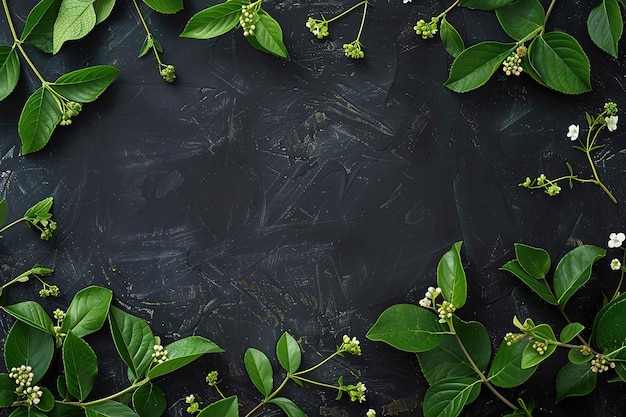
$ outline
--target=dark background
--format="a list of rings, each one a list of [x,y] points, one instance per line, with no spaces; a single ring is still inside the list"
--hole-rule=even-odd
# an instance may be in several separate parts
[[[331,16],[354,4],[340,1],[266,1],[263,8],[281,23],[292,62],[256,52],[237,31],[208,42],[177,37],[191,15],[215,2],[185,1],[185,10],[175,15],[160,15],[141,5],[155,36],[165,47],[164,62],[175,65],[178,77],[172,86],[160,78],[153,57],[136,58],[145,35],[131,3],[119,0],[111,16],[82,41],[68,43],[56,57],[27,49],[48,80],[86,65],[110,64],[122,69],[114,84],[94,103],[86,105],[71,127],[58,127],[47,147],[34,155],[20,156],[17,122],[23,104],[37,84],[24,63],[17,91],[0,104],[0,188],[14,219],[39,200],[52,195],[59,228],[51,242],[41,242],[23,226],[9,230],[0,243],[2,274],[4,282],[37,262],[57,270],[50,280],[61,288],[63,297],[45,302],[46,309],[66,308],[74,293],[91,283],[113,289],[116,305],[146,319],[166,343],[191,334],[206,336],[227,350],[162,379],[169,401],[168,416],[186,416],[184,396],[193,392],[205,405],[218,398],[204,383],[204,375],[214,369],[220,371],[226,395],[238,393],[244,413],[259,401],[245,373],[242,357],[246,347],[258,347],[274,359],[274,344],[283,331],[289,331],[302,345],[306,366],[333,352],[344,333],[360,339],[364,355],[337,359],[316,376],[332,384],[342,374],[348,384],[362,380],[368,388],[366,405],[334,400],[335,392],[291,385],[285,392],[310,416],[362,416],[369,407],[383,416],[421,416],[421,402],[427,386],[414,356],[365,339],[365,333],[384,309],[398,302],[416,303],[435,280],[436,263],[455,241],[461,240],[469,285],[468,305],[458,312],[462,319],[483,321],[496,347],[505,333],[512,330],[513,315],[563,327],[560,316],[499,267],[514,257],[513,243],[520,242],[548,249],[554,262],[580,242],[605,247],[609,233],[622,230],[626,199],[623,128],[600,137],[606,147],[594,154],[600,177],[621,203],[614,205],[597,186],[578,185],[554,198],[516,186],[527,176],[566,174],[565,160],[584,177],[590,174],[583,154],[572,149],[566,130],[572,122],[587,130],[583,112],[597,113],[609,99],[626,109],[624,53],[616,60],[597,49],[588,38],[584,22],[597,1],[559,1],[549,22],[549,29],[563,29],[577,38],[591,59],[593,92],[571,97],[542,88],[527,77],[509,78],[500,73],[478,90],[460,95],[443,87],[451,60],[437,39],[424,42],[411,30],[417,19],[439,14],[450,2],[418,0],[405,6],[401,0],[372,1],[363,35],[366,58],[357,62],[343,56],[342,44],[354,40],[362,16],[358,11],[332,25],[330,38],[319,42],[305,27],[307,16]],[[592,395],[555,404],[555,373],[567,359],[555,355],[519,390],[503,391],[512,400],[517,394],[537,399],[538,416],[623,416],[626,403],[623,384],[608,384],[604,376]],[[589,326],[605,295],[613,292],[620,276],[607,265],[622,252],[613,249],[596,265],[591,281],[568,305],[569,315]],[[482,40],[507,40],[492,13],[456,9],[448,16],[469,45]],[[101,362],[99,388],[106,394],[126,386],[125,370],[111,345],[95,343]],[[465,416],[500,416],[508,411],[487,390],[461,414]],[[32,282],[11,288],[9,302],[37,298],[38,288]],[[35,1],[8,1],[19,30]],[[0,23],[0,41],[11,43],[5,16]],[[4,335],[13,321],[5,316],[0,323]],[[269,408],[265,415],[281,415]]]

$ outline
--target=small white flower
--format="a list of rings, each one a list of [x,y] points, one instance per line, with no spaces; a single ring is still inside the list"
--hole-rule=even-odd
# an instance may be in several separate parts
[[[573,124],[569,126],[567,136],[568,137],[573,141],[577,140],[579,135],[579,129],[580,131],[579,125],[575,125]]]
[[[310,22],[307,21],[306,23],[306,27],[309,28],[310,28]]]
[[[626,236],[624,233],[620,232],[621,233],[611,233],[609,237],[608,246],[610,248],[618,248],[622,246],[622,244],[626,238]]]
[[[616,271],[621,269],[621,262],[616,258],[612,260],[610,264],[611,269]]]
[[[611,132],[616,130],[617,128],[618,117],[617,115],[613,115],[611,116],[605,117],[605,120],[608,130],[611,131]]]
[[[376,411],[373,409],[369,409],[366,413],[366,417],[376,417]],[[405,2],[408,0],[404,0]]]
[[[403,0],[403,4],[407,4],[413,1],[411,0]],[[369,417],[369,415],[367,416]],[[375,413],[374,414],[375,416]]]
[[[419,301],[419,305],[425,308],[430,308],[431,304],[431,299],[429,298],[424,298]]]
[[[185,401],[187,404],[191,404],[191,403],[195,402],[195,397],[192,393],[191,395],[187,396],[185,400]]]

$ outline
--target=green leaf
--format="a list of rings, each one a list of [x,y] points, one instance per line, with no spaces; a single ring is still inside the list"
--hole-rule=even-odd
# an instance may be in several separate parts
[[[602,0],[601,3],[590,12],[587,22],[587,26],[588,32],[593,42],[601,49],[616,58],[618,57],[618,43],[622,35],[624,25],[619,6],[617,0]]]
[[[54,324],[41,305],[33,301],[27,301],[16,304],[2,307],[3,310],[19,320],[33,327],[52,335],[54,335]]]
[[[18,131],[22,144],[21,154],[23,155],[37,151],[43,148],[49,140],[54,130],[61,119],[62,113],[59,104],[51,92],[46,88],[40,87],[32,94],[26,102],[20,116],[18,124]]]
[[[476,396],[480,390],[481,385],[481,381],[474,378],[468,378],[451,378],[435,382],[427,390],[424,397],[423,406],[423,411],[424,417],[455,417],[459,415],[465,405],[469,403],[471,398]]]
[[[556,345],[548,342],[556,340],[554,333],[550,326],[546,324],[541,324],[532,328],[532,334],[535,340],[528,343],[522,353],[521,366],[522,369],[527,369],[535,366],[546,359],[556,351]],[[541,342],[546,343],[543,354],[539,354],[537,350],[532,346],[536,342]]]
[[[0,226],[3,226],[6,222],[6,220],[8,216],[8,205],[5,199],[0,199]]]
[[[147,36],[142,44],[142,45],[138,54],[138,58],[140,58],[146,55],[149,50],[153,47],[154,43],[153,39]]]
[[[50,390],[44,387],[39,387],[43,394],[40,398],[40,402],[34,406],[41,411],[48,412],[52,410],[55,404],[54,396]]]
[[[53,27],[59,11],[62,0],[42,0],[32,9],[27,18],[24,28],[20,37],[22,41],[27,42],[35,46],[41,50],[48,53],[52,52],[53,46]]]
[[[541,279],[545,277],[549,271],[551,264],[550,255],[545,250],[526,245],[519,243],[514,244],[516,256],[520,266],[532,277],[536,279]]]
[[[543,27],[545,16],[545,12],[541,3],[537,0],[516,0],[506,6],[496,9],[496,15],[502,27],[509,36],[514,39],[519,41],[528,37],[527,36]]]
[[[512,273],[539,295],[543,299],[550,304],[555,305],[559,305],[555,297],[552,293],[544,280],[538,280],[529,275],[521,266],[517,260],[512,260],[503,265],[500,269]]]
[[[523,352],[529,342],[529,338],[524,338],[508,346],[506,341],[503,341],[498,349],[488,374],[488,378],[494,385],[504,388],[512,388],[520,385],[529,379],[538,368],[535,366],[523,369],[521,364]]]
[[[196,417],[239,417],[237,396],[231,396],[218,401],[211,404],[202,410]]]
[[[270,361],[264,353],[254,348],[248,348],[244,355],[244,361],[245,367],[250,378],[257,390],[266,398],[272,393],[273,387],[273,373]]]
[[[580,349],[569,349],[568,352],[568,359],[571,363],[576,364],[581,364],[589,362],[594,356],[593,354],[585,355],[584,356]]]
[[[113,81],[119,72],[119,69],[115,67],[102,65],[98,66],[83,68],[63,75],[50,85],[57,93],[69,99],[77,102],[86,103],[92,102],[100,96]]]
[[[295,373],[299,368],[301,364],[301,350],[297,341],[288,333],[284,332],[277,342],[276,353],[280,365],[290,374]]]
[[[82,401],[86,398],[93,389],[98,370],[98,361],[96,355],[90,346],[82,339],[70,331],[66,336],[62,348],[64,372],[65,372],[67,388],[70,394]]]
[[[95,0],[62,0],[62,2],[53,29],[53,47],[52,51],[54,54],[58,53],[62,45],[67,41],[79,39],[87,35],[95,26],[97,18],[93,4]]]
[[[71,330],[75,336],[82,337],[98,330],[102,327],[107,316],[112,298],[112,292],[106,288],[95,286],[91,286],[83,289],[76,294],[67,310],[65,319],[62,325],[61,331],[66,333]]]
[[[16,386],[15,382],[9,375],[5,373],[0,373],[0,407],[10,407],[17,399],[17,395],[15,392]]]
[[[20,407],[16,409],[8,416],[11,417],[47,417],[46,414],[42,413],[34,408]]]
[[[143,320],[125,312],[114,306],[111,306],[109,312],[109,320],[112,337],[117,350],[120,356],[129,368],[134,380],[141,378],[147,370],[152,360],[151,354],[153,354],[154,336],[148,324]]]
[[[428,351],[416,353],[418,358],[422,372],[431,385],[438,381],[454,377],[474,377],[476,373],[456,338],[452,335],[445,335],[442,342],[436,347]],[[453,323],[458,337],[475,364],[482,371],[486,370],[491,357],[491,344],[489,336],[484,326],[478,322],[464,322],[455,317]]]
[[[376,341],[382,341],[398,349],[409,352],[423,352],[434,348],[440,344],[443,338],[443,334],[447,333],[447,329],[443,324],[439,323],[438,318],[434,313],[416,305],[408,304],[397,304],[386,309],[379,317],[376,322],[369,330],[366,335],[369,340]]]
[[[54,342],[52,336],[42,331],[28,325],[20,321],[15,321],[6,338],[4,349],[5,365],[8,370],[14,367],[19,367],[23,365],[31,366],[34,376],[32,382],[33,385],[40,381],[44,376],[50,366],[54,352]]]
[[[109,400],[102,403],[92,404],[93,405],[84,406],[85,412],[86,417],[137,417],[138,415],[131,409],[125,405],[113,400]]]
[[[290,59],[287,49],[283,41],[283,34],[279,23],[266,12],[261,9],[258,13],[259,19],[255,26],[254,35],[247,37],[248,40],[253,37],[256,42],[251,44],[256,47],[257,47],[256,43],[261,46],[261,50],[289,61]]]
[[[570,323],[563,328],[560,334],[560,341],[563,343],[568,343],[578,335],[585,328],[582,324],[575,322]]]
[[[204,39],[214,38],[223,34],[231,30],[239,23],[239,19],[241,15],[241,6],[249,3],[243,0],[237,0],[218,4],[203,10],[197,13],[187,22],[186,26],[180,36],[185,38]]]
[[[597,373],[593,372],[588,364],[580,364],[566,363],[557,374],[556,383],[556,403],[560,402],[563,398],[574,396],[583,396],[592,392],[595,388],[597,380]]]
[[[167,14],[173,14],[178,12],[183,9],[183,0],[143,0],[145,4],[154,10],[160,13]]]
[[[95,0],[93,4],[96,17],[96,24],[100,23],[107,19],[110,15],[115,4],[115,0]]]
[[[0,101],[9,96],[16,86],[20,75],[20,63],[15,48],[7,45],[0,45]]]
[[[606,353],[615,351],[622,348],[626,343],[626,320],[623,319],[626,317],[626,292],[619,297],[602,308],[594,321],[594,325],[593,332],[601,351]]]
[[[495,10],[508,4],[513,0],[461,0],[458,6],[465,7],[472,9],[485,10]]]
[[[56,401],[53,409],[48,413],[48,417],[85,417],[85,413],[81,407],[75,406]]]
[[[531,64],[537,73],[546,84],[557,91],[568,94],[580,94],[591,90],[590,75],[590,64],[587,56],[575,38],[563,32],[549,32],[536,37],[531,44],[527,53]]]
[[[165,392],[158,386],[152,383],[148,383],[141,386],[132,394],[132,403],[135,410],[140,417],[160,417],[166,411],[167,403]]]
[[[450,89],[456,92],[467,92],[477,88],[485,84],[491,77],[502,65],[504,59],[514,51],[516,46],[514,43],[505,43],[487,41],[472,46],[466,49],[457,56],[451,67],[449,78],[444,84]]]
[[[602,248],[590,245],[584,245],[576,248],[567,253],[559,262],[555,269],[553,280],[554,291],[560,307],[563,308],[572,295],[588,281],[591,275],[592,265],[599,259],[605,256],[606,251]]]
[[[213,342],[201,336],[189,336],[174,342],[164,347],[168,352],[168,359],[164,362],[156,365],[148,371],[147,376],[151,379],[170,373],[194,361],[203,355],[209,353],[219,353],[224,351]]]
[[[23,217],[28,220],[32,221],[43,220],[47,220],[51,218],[52,214],[50,213],[53,203],[53,197],[48,197],[38,202],[26,210]]]
[[[442,256],[437,267],[437,284],[441,289],[444,299],[453,304],[456,309],[463,307],[465,303],[467,295],[467,284],[465,272],[463,268],[460,252],[462,242],[457,242],[452,245],[451,249]]]
[[[286,398],[282,397],[276,397],[266,402],[276,405],[282,409],[288,417],[307,417],[307,415],[292,401]]]
[[[440,27],[440,36],[444,47],[448,53],[452,56],[456,58],[465,48],[463,40],[460,35],[458,31],[450,24],[444,16],[441,22]]]

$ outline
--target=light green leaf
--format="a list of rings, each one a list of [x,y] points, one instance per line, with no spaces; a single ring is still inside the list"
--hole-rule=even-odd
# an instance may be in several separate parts
[[[53,29],[53,47],[52,51],[54,54],[58,53],[62,45],[67,41],[79,39],[87,35],[95,26],[97,18],[93,4],[95,0],[62,0],[62,2]]]
[[[214,38],[228,32],[238,24],[241,13],[241,6],[249,3],[244,0],[236,0],[221,3],[203,10],[197,13],[188,21],[186,26],[180,36],[185,38],[206,39]]]
[[[301,350],[297,341],[288,333],[284,332],[277,342],[276,353],[280,365],[290,374],[295,373],[299,368],[301,364]]]
[[[0,373],[0,408],[10,407],[17,399],[17,395],[15,392],[16,385],[14,380],[6,373]]]
[[[112,292],[106,288],[95,286],[91,286],[83,289],[75,295],[66,313],[66,317],[62,325],[61,331],[66,333],[71,330],[75,336],[82,337],[98,330],[102,327],[107,316],[112,298]]]
[[[183,0],[143,0],[145,4],[154,10],[160,13],[167,14],[173,14],[178,12],[183,9]]]
[[[444,47],[448,53],[452,56],[456,58],[465,48],[463,40],[459,33],[447,20],[445,16],[444,16],[441,22],[440,27],[440,36]]]
[[[512,388],[520,385],[529,379],[536,370],[537,366],[523,369],[521,364],[523,351],[529,343],[529,339],[524,338],[508,346],[506,341],[503,341],[497,351],[488,374],[488,379],[496,386],[504,388]]]
[[[532,330],[532,334],[535,340],[528,343],[522,353],[521,366],[522,369],[527,369],[535,366],[553,354],[556,350],[556,345],[548,342],[557,340],[553,331],[549,325],[545,324],[536,325]],[[542,342],[546,344],[544,347],[544,351],[541,355],[532,345],[536,342]]]
[[[568,360],[572,363],[577,364],[581,364],[589,362],[594,356],[593,354],[585,355],[582,353],[580,349],[569,349],[568,352]]]
[[[528,49],[527,53],[531,64],[537,73],[547,86],[563,93],[570,94],[580,94],[591,90],[590,75],[590,64],[587,56],[575,38],[563,32],[549,32],[535,38]]]
[[[6,220],[8,216],[8,205],[5,199],[0,199],[0,226],[3,226],[6,222]]]
[[[164,347],[168,352],[168,359],[164,362],[156,365],[148,371],[147,376],[151,379],[170,373],[194,361],[203,355],[209,353],[219,353],[224,351],[212,341],[200,336],[189,336],[175,341]]]
[[[140,417],[160,417],[166,411],[167,403],[165,392],[158,386],[152,383],[148,383],[141,386],[132,394],[132,403],[135,410]]]
[[[29,43],[35,46],[41,50],[48,53],[52,52],[53,44],[53,31],[54,23],[57,17],[62,0],[42,0],[32,9],[28,16],[21,36],[21,40]]]
[[[451,67],[449,78],[444,84],[450,89],[456,92],[465,92],[470,91],[484,85],[501,66],[506,57],[515,50],[515,44],[487,41],[472,46],[466,49],[457,56]]]
[[[33,327],[52,335],[54,334],[54,329],[53,331],[54,324],[41,305],[33,301],[27,301],[16,304],[2,307],[3,310],[19,320]]]
[[[622,35],[624,25],[620,9],[617,0],[602,0],[601,3],[590,12],[587,22],[587,26],[588,32],[593,42],[601,49],[616,58],[618,57],[618,43]]]
[[[549,271],[551,266],[551,262],[550,255],[545,250],[520,243],[514,243],[516,257],[521,267],[532,277],[536,279],[541,279],[545,277]]]
[[[125,312],[114,306],[111,306],[109,312],[109,321],[112,337],[117,350],[120,356],[129,368],[134,381],[144,376],[152,360],[151,354],[153,354],[154,336],[148,324],[143,320]]]
[[[467,284],[465,272],[463,268],[460,252],[462,242],[457,242],[452,245],[451,249],[442,256],[437,267],[437,285],[441,288],[444,299],[453,304],[456,309],[463,307],[465,303],[467,295]]]
[[[153,39],[147,36],[142,44],[142,45],[138,54],[138,58],[140,58],[146,55],[149,50],[153,47],[154,43]]]
[[[4,349],[5,365],[8,370],[14,367],[19,367],[23,365],[31,366],[34,376],[31,384],[35,384],[43,378],[51,363],[54,352],[54,342],[52,336],[40,330],[30,326],[20,321],[16,321],[11,328],[6,338]]]
[[[564,398],[572,396],[583,396],[592,392],[595,388],[597,380],[597,373],[593,372],[588,364],[580,364],[566,363],[557,374],[556,383],[556,403],[560,402]]]
[[[517,260],[512,260],[503,265],[500,270],[511,272],[521,280],[547,302],[553,305],[557,305],[558,303],[555,297],[551,292],[544,280],[538,280],[529,275],[521,266]]]
[[[125,405],[113,400],[109,400],[102,403],[92,404],[93,405],[84,406],[85,412],[86,417],[138,417],[138,415],[131,409]]]
[[[592,266],[596,261],[605,256],[606,251],[602,248],[590,245],[584,245],[576,248],[567,253],[559,262],[555,269],[553,280],[554,291],[560,307],[563,308],[572,295],[588,281],[591,275]]]
[[[66,377],[67,388],[70,394],[82,401],[86,398],[93,389],[98,370],[98,361],[96,355],[91,347],[82,339],[70,331],[65,337],[62,348],[64,372]]]
[[[197,417],[239,417],[237,396],[231,396],[218,401],[209,405],[200,412]]]
[[[409,352],[423,352],[434,348],[442,342],[443,334],[447,332],[447,328],[443,324],[439,323],[438,318],[434,313],[416,305],[408,304],[397,304],[386,309],[379,317],[376,322],[369,330],[366,335],[369,340],[376,341],[382,341],[398,349]]]
[[[46,220],[50,219],[53,215],[50,213],[53,203],[53,197],[48,197],[38,202],[26,210],[23,217],[28,220],[35,222],[35,221]]]
[[[307,415],[292,401],[286,398],[282,397],[276,397],[266,402],[276,405],[282,409],[288,417],[307,417]]]
[[[575,322],[570,323],[563,328],[560,334],[560,341],[563,343],[568,343],[578,335],[585,328],[582,324]]]
[[[451,378],[435,382],[427,390],[424,397],[423,406],[423,411],[424,417],[455,417],[459,415],[465,405],[469,403],[472,397],[476,397],[481,387],[481,381],[475,378]]]
[[[461,0],[458,6],[465,7],[472,9],[485,10],[495,10],[508,4],[513,0]]]
[[[545,12],[541,3],[537,0],[516,0],[503,7],[496,9],[496,15],[502,27],[509,36],[518,41],[527,38],[527,36],[543,27],[545,16]]]
[[[0,101],[9,96],[16,86],[20,75],[20,63],[15,48],[7,45],[0,45]]]
[[[244,355],[244,365],[251,380],[259,392],[266,398],[272,393],[273,387],[273,373],[270,361],[264,353],[254,348],[248,348]]]
[[[110,15],[115,4],[115,0],[95,0],[93,4],[96,17],[96,24],[100,23],[107,19]]]
[[[56,100],[51,92],[46,88],[40,87],[29,98],[25,104],[19,119],[18,126],[18,131],[22,144],[21,153],[23,155],[37,151],[43,148],[49,140],[54,130],[61,119],[62,114],[59,103]]]
[[[100,96],[113,81],[119,72],[119,68],[103,65],[101,66],[96,66],[79,69],[63,75],[50,85],[57,93],[71,100],[82,103],[87,103],[92,102]]]
[[[261,50],[284,59],[286,60],[290,60],[290,58],[286,47],[283,41],[283,34],[279,23],[266,12],[261,9],[258,13],[259,19],[255,26],[254,36],[246,37],[250,40],[249,38],[254,38],[255,43],[250,42],[253,46],[257,47],[256,43],[261,46]]]

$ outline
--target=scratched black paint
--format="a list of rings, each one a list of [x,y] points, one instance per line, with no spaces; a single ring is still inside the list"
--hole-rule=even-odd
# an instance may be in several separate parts
[[[287,393],[311,416],[361,416],[369,406],[383,415],[418,416],[426,385],[414,356],[365,340],[364,335],[382,310],[397,302],[416,302],[434,281],[437,260],[456,240],[463,240],[471,295],[461,318],[485,322],[495,344],[510,329],[513,314],[563,326],[558,316],[498,267],[512,258],[514,241],[547,248],[555,260],[579,241],[603,246],[610,232],[623,228],[624,204],[613,206],[598,188],[580,186],[554,199],[516,187],[526,175],[563,172],[566,159],[585,173],[583,156],[571,150],[564,134],[570,122],[584,124],[583,111],[596,111],[608,98],[625,107],[623,54],[615,61],[593,48],[581,24],[595,2],[558,3],[550,24],[576,35],[591,58],[594,92],[576,97],[562,96],[537,86],[525,77],[509,81],[501,75],[477,91],[458,96],[443,87],[450,61],[437,41],[421,42],[410,29],[418,18],[434,15],[445,5],[438,2],[375,1],[365,29],[366,60],[355,62],[342,57],[341,45],[355,35],[360,17],[352,15],[331,28],[331,39],[319,43],[303,26],[308,15],[330,15],[348,5],[341,2],[287,2],[267,0],[265,8],[281,22],[293,61],[287,63],[254,51],[239,34],[229,34],[211,42],[177,38],[188,17],[208,4],[187,0],[185,11],[170,17],[147,12],[153,32],[165,47],[164,61],[176,65],[178,77],[173,86],[159,80],[151,58],[135,59],[144,36],[130,4],[118,3],[111,17],[84,41],[71,43],[55,58],[31,53],[49,79],[84,65],[111,64],[122,68],[116,83],[95,103],[88,105],[70,128],[59,128],[50,144],[40,153],[21,158],[15,124],[22,104],[35,84],[32,75],[24,76],[12,97],[0,104],[2,196],[9,201],[15,215],[42,197],[53,195],[60,229],[51,243],[38,242],[22,231],[9,231],[0,247],[4,279],[35,262],[57,269],[54,278],[65,294],[47,307],[64,307],[75,292],[90,283],[111,287],[120,306],[147,319],[166,341],[193,333],[209,337],[228,351],[163,380],[170,403],[167,416],[184,416],[184,396],[192,391],[206,402],[217,398],[203,383],[206,372],[218,368],[228,393],[239,392],[245,408],[259,401],[244,373],[241,357],[249,345],[272,354],[275,341],[286,329],[300,340],[308,364],[333,351],[343,333],[361,338],[364,356],[335,361],[322,377],[364,381],[369,389],[367,406],[334,400],[334,392],[290,387]],[[540,415],[623,415],[624,394],[620,386],[603,382],[592,395],[554,405],[554,376],[561,362],[553,360],[521,390],[508,392],[536,398]],[[571,304],[571,316],[588,324],[601,302],[600,291],[611,292],[617,279],[603,259],[586,289]],[[619,200],[625,200],[623,134],[618,130],[596,161],[604,179]],[[458,9],[450,17],[470,44],[484,38],[504,38],[491,14]],[[103,394],[125,385],[125,372],[107,345],[97,345],[105,364],[101,370]],[[462,414],[466,416],[503,415],[506,409],[486,392]],[[34,289],[23,285],[8,296],[15,301],[35,296]],[[11,9],[23,19],[34,2],[10,2]],[[7,43],[9,34],[3,20],[0,38]],[[5,333],[11,322],[5,318],[0,324]]]

